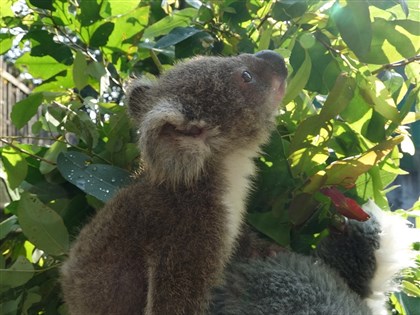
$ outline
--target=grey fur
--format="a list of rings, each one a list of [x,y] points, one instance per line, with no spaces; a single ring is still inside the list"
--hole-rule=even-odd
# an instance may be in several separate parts
[[[209,314],[214,315],[313,315],[374,315],[364,299],[368,295],[370,283],[373,278],[377,265],[375,258],[375,252],[379,247],[381,228],[376,218],[372,217],[368,222],[358,222],[350,219],[346,231],[342,234],[332,233],[320,243],[314,256],[306,256],[290,252],[280,252],[276,257],[265,259],[261,258],[247,260],[239,259],[231,263],[225,274],[225,283],[213,292],[213,297]]]
[[[64,297],[71,315],[127,315],[136,314],[159,315],[202,314],[207,307],[211,289],[220,282],[223,270],[231,255],[240,231],[249,176],[253,174],[252,160],[258,153],[259,146],[266,141],[274,125],[274,116],[279,102],[284,93],[286,71],[283,58],[271,52],[264,52],[259,55],[244,55],[229,58],[201,57],[179,64],[156,81],[140,81],[133,84],[127,97],[130,114],[139,125],[140,137],[139,143],[144,161],[144,171],[134,184],[121,190],[83,229],[73,245],[68,259],[61,270]],[[247,82],[243,77],[244,70],[252,74],[252,82]],[[236,158],[247,166],[244,170],[235,166]]]

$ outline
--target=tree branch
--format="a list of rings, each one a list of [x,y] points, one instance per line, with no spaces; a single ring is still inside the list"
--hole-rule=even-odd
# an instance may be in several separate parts
[[[17,151],[32,157],[49,164],[51,165],[55,165],[57,164],[53,162],[45,159],[44,158],[27,151],[21,148],[20,148],[12,143],[7,141],[3,139],[0,139],[0,143],[1,142],[11,147]]]
[[[395,68],[400,66],[404,66],[410,63],[420,60],[420,55],[416,55],[416,56],[403,60],[396,62],[384,65],[378,69],[373,71],[372,70],[372,74],[376,74],[379,73],[384,70],[389,69]]]

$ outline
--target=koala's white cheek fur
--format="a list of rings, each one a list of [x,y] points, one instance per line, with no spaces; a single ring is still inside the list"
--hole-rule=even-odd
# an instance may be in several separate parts
[[[415,265],[415,259],[416,252],[411,249],[413,243],[420,240],[420,233],[418,229],[409,228],[406,221],[402,218],[398,216],[390,214],[380,209],[372,200],[363,205],[364,210],[376,217],[380,224],[382,231],[379,235],[379,239],[380,245],[379,249],[375,251],[375,255],[377,266],[374,277],[371,281],[372,294],[365,300],[375,315],[386,315],[387,312],[384,306],[386,302],[386,297],[385,292],[391,292],[396,289],[397,283],[393,281],[395,276],[403,269]]]
[[[227,211],[227,216],[226,229],[227,227],[226,239],[228,247],[232,248],[237,237],[240,232],[240,228],[246,208],[245,205],[249,189],[251,185],[251,178],[255,172],[255,166],[252,158],[257,155],[258,147],[250,149],[237,150],[227,157],[224,162],[226,190],[222,198],[222,201],[226,207]]]

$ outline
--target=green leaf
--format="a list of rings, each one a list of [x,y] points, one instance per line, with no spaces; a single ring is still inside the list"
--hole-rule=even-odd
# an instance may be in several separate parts
[[[118,23],[115,23],[113,31],[108,38],[107,47],[123,51],[125,53],[127,52],[129,47],[135,44],[136,40],[128,40],[137,34],[143,31],[148,22],[150,10],[150,6],[144,6],[136,9],[130,13],[122,16],[118,17]]]
[[[402,292],[397,292],[395,293],[394,293],[397,297],[400,303],[404,309],[406,313],[406,315],[417,315],[420,308],[420,299],[418,298],[412,297]]]
[[[69,67],[63,64],[59,63],[53,58],[50,56],[36,57],[32,56],[28,53],[26,53],[16,60],[15,64],[19,69],[23,71],[27,70],[34,78],[39,78],[44,80],[48,79],[61,72],[69,68]]]
[[[128,184],[130,181],[130,174],[124,170],[110,165],[98,164],[92,164],[89,156],[79,152],[68,152],[66,153],[61,153],[57,160],[57,166],[64,178],[76,186],[83,191],[105,202],[111,198],[121,186]]]
[[[292,201],[288,209],[289,217],[292,224],[296,226],[301,226],[311,218],[319,206],[319,203],[314,199],[312,194],[313,192],[309,193],[303,192],[305,193],[300,193],[295,196]],[[321,194],[321,198],[324,198],[326,205],[323,207],[329,208],[329,204],[332,202],[329,199],[322,195]]]
[[[90,148],[95,148],[98,142],[99,135],[97,127],[86,112],[80,111],[76,114],[78,115],[72,113],[69,115],[67,120],[65,124],[66,131],[73,132],[81,138]]]
[[[399,125],[400,115],[397,109],[394,101],[390,95],[384,84],[380,80],[375,77],[369,77],[365,79],[358,80],[358,85],[360,93],[369,105],[373,106],[374,110],[386,118]]]
[[[405,292],[413,296],[420,297],[420,289],[418,286],[411,282],[404,280],[403,279],[402,284],[403,285]]]
[[[185,27],[189,25],[192,19],[197,13],[197,9],[191,8],[187,8],[176,12],[172,15],[164,18],[153,24],[144,30],[143,38],[155,38],[155,37],[167,34],[172,30],[177,27]]]
[[[33,93],[38,92],[50,91],[51,92],[61,92],[65,91],[68,93],[69,90],[74,88],[74,86],[73,75],[70,67],[68,67],[68,70],[63,71],[44,81],[39,85],[32,90]]]
[[[0,34],[0,55],[2,55],[9,51],[12,46],[14,38],[15,37],[11,34],[7,33],[4,33]]]
[[[4,239],[9,233],[14,231],[19,228],[19,225],[17,223],[17,217],[13,215],[0,223],[0,240]]]
[[[114,153],[118,152],[122,149],[124,144],[130,140],[130,131],[127,127],[129,124],[129,119],[125,111],[124,111],[110,117],[109,122],[105,129],[106,135],[109,139],[106,145],[106,150]]]
[[[291,101],[296,97],[297,97],[308,81],[311,72],[312,64],[311,59],[307,51],[305,49],[305,57],[303,62],[300,67],[296,70],[293,76],[290,80],[287,87],[285,95],[283,101],[284,104],[288,104]]]
[[[155,48],[165,48],[176,44],[202,31],[193,27],[178,27],[173,29],[170,33],[164,36],[157,41],[155,45]]]
[[[396,136],[398,137],[391,138],[384,141],[360,155],[354,157],[336,161],[332,163],[323,170],[319,171],[309,179],[308,184],[302,189],[306,192],[313,192],[319,188],[310,183],[319,183],[323,185],[340,185],[344,187],[353,187],[358,177],[367,172],[373,167],[375,166],[403,140],[404,136]]]
[[[29,0],[29,3],[36,7],[43,9],[54,11],[55,11],[55,8],[53,6],[53,0]]]
[[[15,126],[19,129],[23,127],[38,111],[38,107],[43,103],[44,97],[42,93],[33,93],[23,100],[15,104],[12,109],[11,116],[12,121]]]
[[[26,161],[20,152],[11,147],[6,147],[2,149],[2,155],[1,157],[3,164],[4,169],[7,175],[7,180],[9,185],[11,189],[17,188],[26,177],[28,170],[28,165]]]
[[[385,140],[386,136],[385,131],[386,119],[381,115],[375,111],[373,111],[372,114],[371,118],[368,120],[368,124],[365,136],[366,136],[366,138],[373,142],[379,142],[383,140]]]
[[[6,269],[0,269],[0,280],[1,278],[0,286],[4,288],[14,288],[22,285],[26,283],[33,277],[35,273],[33,265],[23,256],[18,256],[15,262],[10,268]]]
[[[87,1],[80,1],[79,6],[80,10],[80,14],[77,15],[78,20],[81,22],[81,26],[88,26],[93,24],[99,20],[101,20],[100,12],[101,10],[101,4],[96,0],[89,0]]]
[[[56,162],[59,154],[67,149],[67,145],[63,142],[60,141],[56,141],[48,149],[43,158],[46,160],[53,162]],[[46,174],[50,172],[56,168],[56,165],[51,164],[44,161],[41,161],[40,165],[39,170],[42,174]]]
[[[0,8],[1,6],[0,14],[0,18],[2,18],[8,16],[14,16],[14,13],[12,9],[11,8],[14,2],[13,0],[0,0]]]
[[[314,46],[316,42],[316,38],[315,37],[312,33],[306,32],[299,37],[299,41],[301,45],[304,49],[308,49]]]
[[[107,43],[110,36],[114,29],[114,23],[110,22],[106,22],[98,27],[95,31],[91,37],[89,42],[90,46],[97,47],[105,46]]]
[[[58,256],[65,254],[69,247],[69,235],[62,219],[57,213],[43,203],[34,195],[27,193],[23,193],[19,202],[18,209],[18,217],[19,223],[22,228],[23,232],[36,247],[51,255]]]
[[[223,17],[223,21],[227,22],[229,26],[230,25],[233,25],[241,23],[247,21],[251,19],[251,16],[249,12],[248,7],[247,1],[231,1],[227,1],[227,6],[223,7],[224,12]]]
[[[29,311],[30,308],[35,304],[42,301],[41,291],[39,294],[32,292],[28,292],[25,297],[24,303],[22,306],[22,310],[23,314],[30,314]],[[40,290],[39,286],[34,288],[38,291],[39,290]]]
[[[94,78],[95,78],[99,81],[100,81],[101,77],[107,74],[107,73],[106,69],[102,63],[98,62],[93,62],[89,63],[87,71],[88,71],[89,75],[90,75]]]
[[[272,14],[273,18],[277,20],[284,21],[290,20],[296,17],[299,17],[303,15],[307,9],[308,6],[307,1],[297,0],[289,0],[285,1],[279,1],[275,2],[272,8]]]
[[[349,0],[343,1],[336,2],[333,8],[332,16],[343,39],[354,52],[359,56],[366,55],[369,51],[372,38],[372,34],[369,10],[368,4],[366,0],[356,1]]]
[[[37,28],[33,28],[23,37],[30,40],[32,45],[30,56],[44,57],[46,55],[53,57],[57,62],[65,64],[71,64],[72,58],[72,53],[70,49],[67,45],[60,43],[56,42],[54,36],[56,35],[45,30],[41,30]]]
[[[313,144],[314,138],[321,135],[320,129],[324,129],[328,132],[324,135],[329,138],[328,136],[330,128],[326,124],[329,120],[333,119],[347,107],[353,98],[356,86],[356,82],[355,79],[342,73],[337,79],[335,84],[323,106],[321,111],[318,116],[312,116],[308,118],[298,126],[291,144],[290,149],[291,153],[296,152],[300,149],[307,147],[311,144]],[[297,159],[298,164],[301,165],[302,161],[298,161],[303,157],[299,156],[292,159],[293,160]],[[317,142],[317,146],[320,146],[321,142]]]
[[[137,8],[139,4],[139,0],[124,0],[124,2],[122,6],[121,0],[108,0],[109,6],[110,4],[112,16],[120,15],[125,14]]]
[[[0,304],[0,310],[2,311],[2,315],[17,315],[17,311],[19,307],[19,305],[22,299],[22,293],[18,298],[14,300],[10,300],[6,302]]]
[[[264,50],[269,49],[270,43],[272,36],[273,31],[273,27],[271,24],[267,23],[265,23],[261,29],[260,32],[260,38],[258,48],[258,50]]]
[[[388,209],[390,208],[388,204],[387,200],[383,191],[385,187],[381,177],[381,173],[378,165],[376,165],[369,169],[368,174],[369,174],[371,178],[371,182],[373,190],[373,200],[380,208],[384,209]],[[393,175],[392,178],[395,179],[397,175]]]
[[[358,55],[360,61],[373,64],[384,64],[396,62],[406,58],[410,58],[418,54],[420,49],[420,21],[404,20],[389,21],[381,18],[375,18],[372,24],[372,41],[369,52],[362,55]]]
[[[352,77],[345,74],[341,74],[341,75],[337,77],[335,84],[329,94],[325,102],[319,115],[319,119],[323,121],[327,121],[334,118],[342,112],[348,106],[352,99],[353,99],[356,87],[356,80]]]
[[[77,50],[73,65],[73,78],[75,86],[80,90],[81,90],[86,86],[88,82],[87,67],[87,63],[85,55],[79,50]]]
[[[281,219],[270,211],[271,212],[259,213],[248,213],[248,221],[258,230],[268,236],[272,239],[278,244],[284,246],[288,245],[290,242],[290,236],[291,226],[289,222]]]
[[[350,102],[346,108],[340,113],[340,115],[354,131],[359,134],[364,134],[366,125],[371,117],[373,112],[372,108],[360,94],[360,90],[356,87],[354,98]]]

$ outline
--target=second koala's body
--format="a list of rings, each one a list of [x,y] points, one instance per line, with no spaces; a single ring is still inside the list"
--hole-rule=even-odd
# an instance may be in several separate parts
[[[264,51],[254,55],[247,54],[229,58],[202,57],[176,66],[156,82],[141,82],[134,84],[128,97],[130,113],[140,126],[140,149],[146,166],[140,180],[119,192],[93,219],[81,232],[72,249],[68,260],[62,268],[62,282],[64,295],[70,314],[85,315],[104,314],[191,315],[205,313],[212,288],[219,283],[224,268],[232,253],[240,230],[249,180],[254,172],[253,159],[257,154],[260,145],[266,141],[272,128],[276,109],[284,93],[286,70],[283,59],[273,52]]]
[[[225,282],[214,290],[209,315],[386,315],[391,313],[387,310],[387,294],[397,289],[397,281],[394,281],[402,269],[415,265],[416,252],[412,250],[412,243],[420,240],[420,234],[418,229],[409,228],[406,221],[400,217],[383,211],[371,201],[362,206],[371,218],[364,223],[349,219],[342,232],[332,232],[318,244],[313,256],[308,256],[286,251],[279,252],[277,256],[268,258],[258,257],[252,259],[236,258],[225,271]]]

